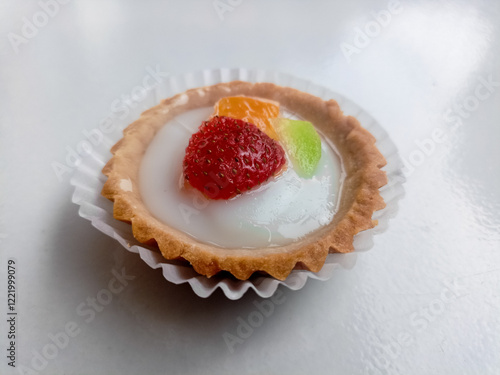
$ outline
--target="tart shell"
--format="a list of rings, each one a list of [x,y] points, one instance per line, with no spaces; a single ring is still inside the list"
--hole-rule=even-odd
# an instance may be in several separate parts
[[[102,170],[108,178],[102,190],[102,195],[114,202],[113,215],[117,219],[131,224],[134,237],[143,244],[156,245],[165,259],[184,259],[190,262],[196,272],[209,277],[223,271],[228,271],[238,279],[246,280],[255,272],[264,272],[283,281],[297,265],[316,273],[322,268],[328,253],[344,253],[353,251],[353,236],[361,231],[374,227],[377,223],[372,218],[373,212],[386,207],[378,189],[387,183],[386,173],[380,169],[387,163],[375,145],[375,138],[359,124],[354,117],[344,116],[335,100],[325,101],[315,96],[290,88],[268,83],[251,83],[240,81],[234,81],[189,90],[164,100],[158,105],[146,111],[134,122],[125,129],[123,138],[111,148],[113,156]],[[149,212],[141,198],[138,177],[142,157],[158,130],[181,113],[196,108],[213,106],[221,97],[243,95],[264,98],[279,102],[281,106],[310,122],[333,143],[340,155],[346,174],[341,191],[341,197],[333,220],[327,225],[297,241],[284,246],[253,249],[235,248],[224,248],[202,242],[158,220]]]

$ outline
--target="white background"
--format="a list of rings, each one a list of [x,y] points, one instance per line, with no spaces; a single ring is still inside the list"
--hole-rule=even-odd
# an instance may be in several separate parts
[[[14,257],[17,264],[17,364],[33,370],[33,359],[45,351],[51,359],[38,365],[40,374],[500,374],[500,151],[500,4],[496,1],[401,1],[399,7],[389,6],[387,1],[236,1],[220,16],[211,1],[69,1],[44,18],[38,1],[7,0],[0,3],[0,280],[2,287],[0,302],[0,374],[20,373],[7,367],[6,261]],[[80,217],[71,201],[70,171],[59,177],[53,171],[55,163],[65,164],[67,153],[86,138],[81,131],[93,129],[110,114],[113,102],[132,92],[148,73],[148,67],[172,74],[222,67],[241,67],[274,69],[319,83],[352,99],[375,117],[389,133],[408,164],[406,194],[387,232],[376,237],[374,249],[359,255],[352,270],[338,270],[329,282],[309,281],[301,291],[280,290],[279,302],[262,324],[229,348],[222,335],[237,335],[240,324],[258,311],[254,303],[263,301],[251,292],[239,301],[228,301],[219,290],[209,299],[198,298],[188,286],[175,286]],[[107,287],[115,269],[136,277],[94,317],[77,313],[77,307]],[[61,333],[70,321],[77,327],[77,335],[54,354],[49,335]],[[443,130],[439,143],[431,139],[434,129]],[[363,41],[358,30],[367,30],[372,36]],[[37,22],[36,30],[25,27],[26,22]],[[492,79],[489,89],[480,83]]]

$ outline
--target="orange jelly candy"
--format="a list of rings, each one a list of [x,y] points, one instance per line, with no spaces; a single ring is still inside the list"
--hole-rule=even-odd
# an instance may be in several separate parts
[[[279,139],[272,125],[271,119],[279,117],[279,104],[275,102],[256,99],[254,98],[242,96],[236,96],[234,97],[226,97],[219,100],[215,105],[215,109],[214,116],[225,116],[246,121],[255,125],[270,137],[276,140]]]

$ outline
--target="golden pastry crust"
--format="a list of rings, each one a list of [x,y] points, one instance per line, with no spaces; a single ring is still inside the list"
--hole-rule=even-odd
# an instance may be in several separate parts
[[[190,90],[167,99],[143,113],[140,118],[124,130],[124,137],[110,149],[114,155],[102,170],[108,178],[102,190],[102,195],[114,202],[114,218],[131,224],[134,237],[142,243],[156,244],[166,259],[186,259],[198,273],[210,277],[221,271],[228,271],[238,279],[247,280],[254,272],[261,271],[281,280],[285,279],[297,264],[316,273],[321,269],[329,252],[347,253],[353,250],[353,236],[359,232],[374,227],[377,223],[372,218],[372,213],[386,206],[378,189],[387,183],[386,173],[380,169],[387,163],[375,145],[375,138],[359,124],[355,118],[343,114],[335,100],[324,101],[312,95],[290,88],[268,83],[253,83],[234,81]],[[243,95],[269,99],[279,102],[281,106],[312,123],[335,145],[341,156],[346,175],[342,188],[340,202],[333,220],[327,225],[293,243],[278,247],[268,247],[256,249],[224,248],[201,242],[153,217],[149,212],[141,198],[138,180],[141,159],[157,131],[169,121],[185,111],[202,107],[213,106],[221,97]]]

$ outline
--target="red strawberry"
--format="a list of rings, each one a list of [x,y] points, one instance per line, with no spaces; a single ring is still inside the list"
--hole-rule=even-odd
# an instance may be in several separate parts
[[[192,186],[208,197],[214,199],[229,199],[264,182],[282,168],[286,160],[284,151],[280,145],[254,125],[241,120],[220,116],[216,116],[201,125],[198,132],[192,135],[187,148],[183,164],[185,180]]]

